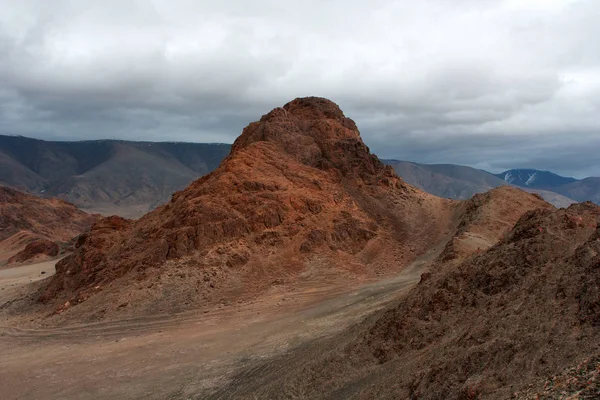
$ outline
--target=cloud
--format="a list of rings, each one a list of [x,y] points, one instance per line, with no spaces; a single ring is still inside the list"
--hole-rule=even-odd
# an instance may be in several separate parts
[[[590,149],[599,147],[600,51],[591,39],[600,35],[600,4],[592,0],[443,0],[405,1],[311,0],[289,3],[271,0],[214,2],[193,0],[121,0],[89,1],[0,0],[0,133],[20,134],[50,139],[117,138],[139,140],[177,140],[231,142],[248,122],[298,96],[317,95],[333,99],[357,122],[367,144],[381,156],[428,162],[452,162],[495,169],[531,166],[573,175],[600,174],[600,165]]]

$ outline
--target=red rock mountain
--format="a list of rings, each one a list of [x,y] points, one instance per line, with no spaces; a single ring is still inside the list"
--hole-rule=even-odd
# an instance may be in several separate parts
[[[208,302],[235,294],[257,293],[276,282],[292,282],[301,272],[318,265],[336,270],[338,276],[367,277],[399,269],[441,239],[449,231],[456,202],[435,197],[407,185],[373,155],[362,141],[355,123],[344,115],[336,104],[322,98],[301,98],[274,110],[245,128],[218,169],[194,182],[183,191],[175,193],[170,202],[134,222],[115,217],[99,221],[79,243],[77,252],[57,264],[57,273],[41,297],[44,303],[56,299],[74,305],[100,292],[125,293],[119,287],[132,281],[154,281],[166,298],[179,298],[183,303]],[[146,291],[138,296],[156,296],[156,287]],[[186,277],[176,282],[164,277],[172,275]],[[126,301],[140,301],[129,294]],[[175,296],[174,291],[188,293]]]
[[[39,255],[56,256],[60,251],[59,246],[54,242],[67,242],[84,231],[90,228],[97,217],[86,213],[69,203],[62,200],[52,198],[44,199],[0,186],[0,261],[5,261],[10,258],[10,262],[18,263],[27,261]]]

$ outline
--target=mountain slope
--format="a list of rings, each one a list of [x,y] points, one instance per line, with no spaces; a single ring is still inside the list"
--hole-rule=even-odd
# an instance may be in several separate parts
[[[580,362],[586,362],[600,350],[600,307],[598,282],[600,278],[600,207],[589,202],[558,210],[542,209],[531,211],[522,216],[512,230],[494,246],[482,253],[456,261],[439,260],[412,290],[386,311],[375,315],[337,336],[300,348],[286,356],[242,372],[231,384],[245,389],[236,393],[236,398],[337,398],[502,399],[513,398],[513,394]],[[234,393],[231,387],[213,395],[217,399],[225,393]],[[593,381],[580,385],[593,391]]]
[[[487,250],[504,238],[523,214],[528,211],[539,209],[555,209],[538,195],[526,193],[519,189],[511,186],[501,186],[484,193],[476,194],[457,208],[457,219],[459,223],[453,236],[447,243],[440,256],[442,261],[460,261],[474,254],[478,254]]]
[[[395,175],[392,168],[382,164],[363,143],[355,124],[333,102],[318,98],[295,99],[246,127],[219,168],[174,195],[170,202],[134,222],[113,217],[99,222],[81,242],[77,253],[57,263],[57,272],[42,294],[42,301],[60,305],[61,312],[67,310],[73,315],[84,315],[93,309],[104,308],[108,316],[126,298],[132,311],[141,308],[163,307],[170,310],[211,305],[223,298],[243,299],[262,293],[275,282],[293,284],[308,270],[317,275],[329,272],[346,282],[397,270],[439,241],[451,227],[451,216],[458,203],[426,194],[406,184]],[[131,282],[143,282],[140,290],[131,294]]]
[[[437,196],[458,199],[467,199],[478,193],[482,193],[497,187],[508,185],[513,185],[488,172],[465,166],[446,164],[421,164],[405,161],[385,160],[385,163],[392,166],[398,175],[408,183]],[[576,201],[552,191],[523,187],[523,190],[541,195],[545,200],[558,207],[567,207]]]
[[[146,205],[148,209],[154,208],[167,200],[176,191],[184,187],[200,175],[175,160],[164,160],[151,153],[146,152],[132,146],[116,144],[110,159],[97,166],[81,175],[72,176],[60,183],[52,186],[48,190],[49,194],[62,193],[64,197],[87,209],[92,209],[104,206],[108,207],[112,204],[119,206]]]
[[[580,201],[591,201],[597,204],[600,204],[600,178],[596,177],[590,177],[561,186],[556,190],[564,195]]]
[[[167,201],[172,193],[183,188],[194,179],[215,169],[231,147],[224,144],[165,143],[113,141],[109,140],[74,142],[50,142],[20,137],[0,136],[0,184],[38,195],[62,198],[88,210],[121,214],[135,217]]]
[[[43,199],[8,188],[0,187],[0,262],[3,262],[23,251],[29,246],[29,253],[33,255],[37,252],[46,250],[54,252],[59,249],[48,242],[67,242],[89,228],[97,218],[80,210],[72,204],[58,199]],[[19,262],[28,261],[27,251],[18,258]]]

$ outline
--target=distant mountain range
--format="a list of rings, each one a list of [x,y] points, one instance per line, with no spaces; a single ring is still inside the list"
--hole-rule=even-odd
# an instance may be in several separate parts
[[[0,136],[0,186],[6,186],[44,197],[58,197],[68,201],[87,211],[135,218],[169,200],[172,193],[184,188],[195,179],[215,169],[229,152],[231,144],[180,143],[174,142],[137,142],[114,140],[103,140],[72,142],[45,141],[17,136]],[[564,207],[574,202],[591,201],[600,204],[600,178],[588,178],[581,180],[559,176],[551,172],[528,169],[516,169],[495,174],[469,167],[449,164],[422,164],[404,161],[384,160],[408,183],[437,196],[458,199],[465,199],[499,186],[512,185],[537,193],[556,206]]]
[[[43,197],[58,197],[73,203],[84,210],[106,214],[114,213],[130,217],[136,217],[169,200],[172,193],[186,187],[191,181],[215,169],[230,150],[230,145],[168,142],[134,142],[114,140],[105,140],[70,142],[56,142],[39,140],[16,136],[0,136],[0,185],[11,187]]]
[[[496,175],[508,183],[518,186],[527,188],[548,190],[556,192],[580,202],[588,200],[600,204],[600,177],[590,177],[580,180],[568,177],[563,177],[548,171],[542,171],[531,169],[514,169],[506,171],[501,174]]]
[[[496,187],[506,185],[517,186],[527,191],[539,194],[547,201],[558,207],[565,207],[576,202],[592,201],[600,205],[600,178],[593,177],[580,180],[560,176],[548,171],[542,171],[530,169],[515,169],[506,171],[500,174],[493,174],[486,171],[464,166],[448,164],[421,164],[412,162],[393,160],[384,160],[384,162],[392,166],[398,174],[408,183],[438,196],[459,199],[469,198],[476,193],[484,192]]]

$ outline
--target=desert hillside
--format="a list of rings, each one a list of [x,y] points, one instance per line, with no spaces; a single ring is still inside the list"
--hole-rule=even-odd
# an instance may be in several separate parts
[[[0,187],[0,263],[22,263],[30,261],[34,258],[54,257],[59,255],[62,251],[61,244],[65,244],[75,237],[89,229],[98,216],[88,214],[67,202],[56,198],[43,199],[8,188]]]
[[[487,251],[466,258],[458,263],[439,259],[421,279],[420,283],[388,310],[337,336],[300,349],[268,366],[256,367],[253,373],[235,380],[235,385],[244,386],[242,393],[275,398],[294,396],[307,398],[324,397],[451,399],[496,399],[519,398],[597,398],[597,356],[600,352],[599,325],[600,207],[589,202],[559,210],[537,209],[524,214],[509,233]],[[227,397],[234,387],[229,387],[214,395]]]

